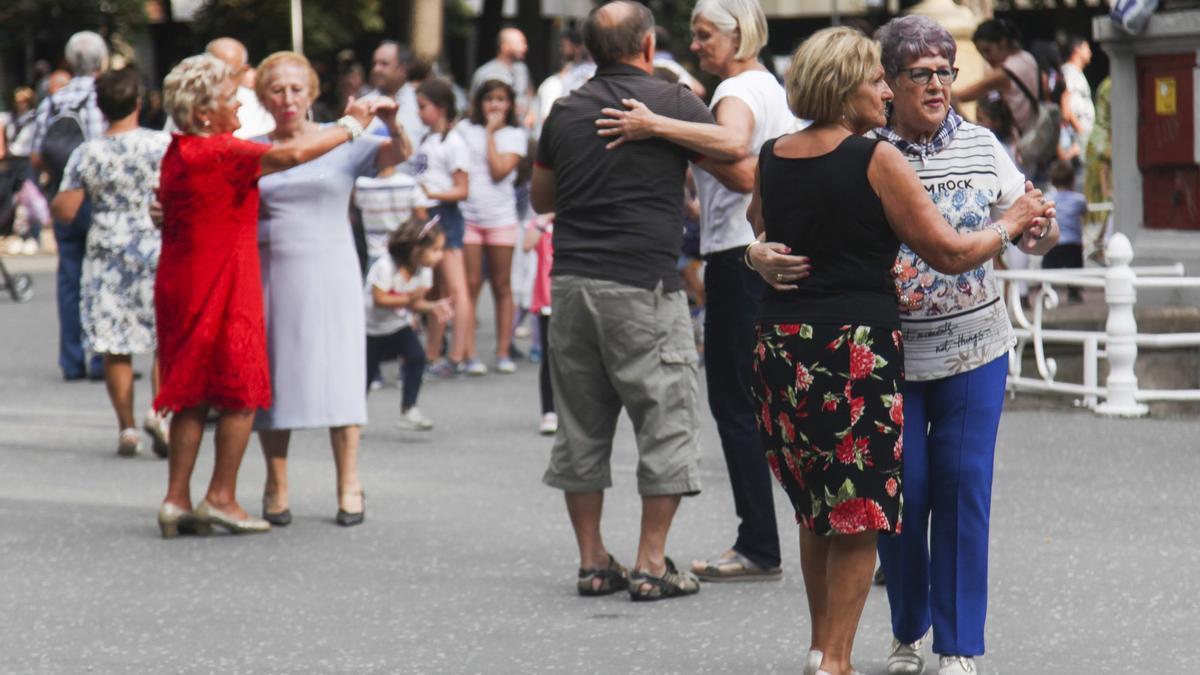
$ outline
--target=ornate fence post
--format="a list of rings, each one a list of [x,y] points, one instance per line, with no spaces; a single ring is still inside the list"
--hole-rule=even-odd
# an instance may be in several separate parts
[[[1125,417],[1139,417],[1147,414],[1148,406],[1138,403],[1136,397],[1138,386],[1135,371],[1138,350],[1136,341],[1137,327],[1134,311],[1136,301],[1135,272],[1129,267],[1134,255],[1131,245],[1125,234],[1117,233],[1110,239],[1105,252],[1108,263],[1105,288],[1105,296],[1108,307],[1108,315],[1106,323],[1107,343],[1106,348],[1110,369],[1107,379],[1105,401],[1095,408],[1099,415]]]

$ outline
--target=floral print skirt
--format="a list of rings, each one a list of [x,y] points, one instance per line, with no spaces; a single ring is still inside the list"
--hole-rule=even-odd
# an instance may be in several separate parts
[[[758,406],[757,421],[769,465],[792,502],[798,523],[820,536],[851,534],[874,530],[895,535],[901,531],[902,503],[903,350],[900,331],[882,327],[827,324],[775,324],[759,326],[752,384]]]

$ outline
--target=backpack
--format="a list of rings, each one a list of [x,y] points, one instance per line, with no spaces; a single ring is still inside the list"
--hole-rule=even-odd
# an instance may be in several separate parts
[[[51,197],[58,192],[71,153],[86,140],[85,127],[82,116],[89,100],[85,98],[74,107],[61,109],[56,106],[54,100],[50,99],[47,129],[44,135],[40,151],[44,165],[50,177],[49,192]]]
[[[1062,119],[1058,104],[1046,101],[1038,101],[1023,82],[1005,67],[1003,70],[1029,100],[1036,115],[1032,125],[1021,136],[1017,144],[1017,149],[1025,167],[1031,174],[1047,166],[1056,159]]]

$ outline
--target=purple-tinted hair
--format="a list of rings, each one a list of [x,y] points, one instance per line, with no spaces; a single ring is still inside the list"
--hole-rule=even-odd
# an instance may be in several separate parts
[[[911,15],[893,19],[878,30],[875,37],[881,47],[881,60],[885,73],[889,77],[895,77],[902,68],[923,57],[936,55],[943,56],[949,60],[952,66],[955,61],[957,46],[953,38],[943,26],[932,19],[922,16]]]

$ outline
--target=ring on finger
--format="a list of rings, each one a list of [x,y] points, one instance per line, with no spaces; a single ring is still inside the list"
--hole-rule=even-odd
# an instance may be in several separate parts
[[[780,282],[784,281],[785,275],[782,273],[777,273],[776,275],[776,279],[779,283]]]

